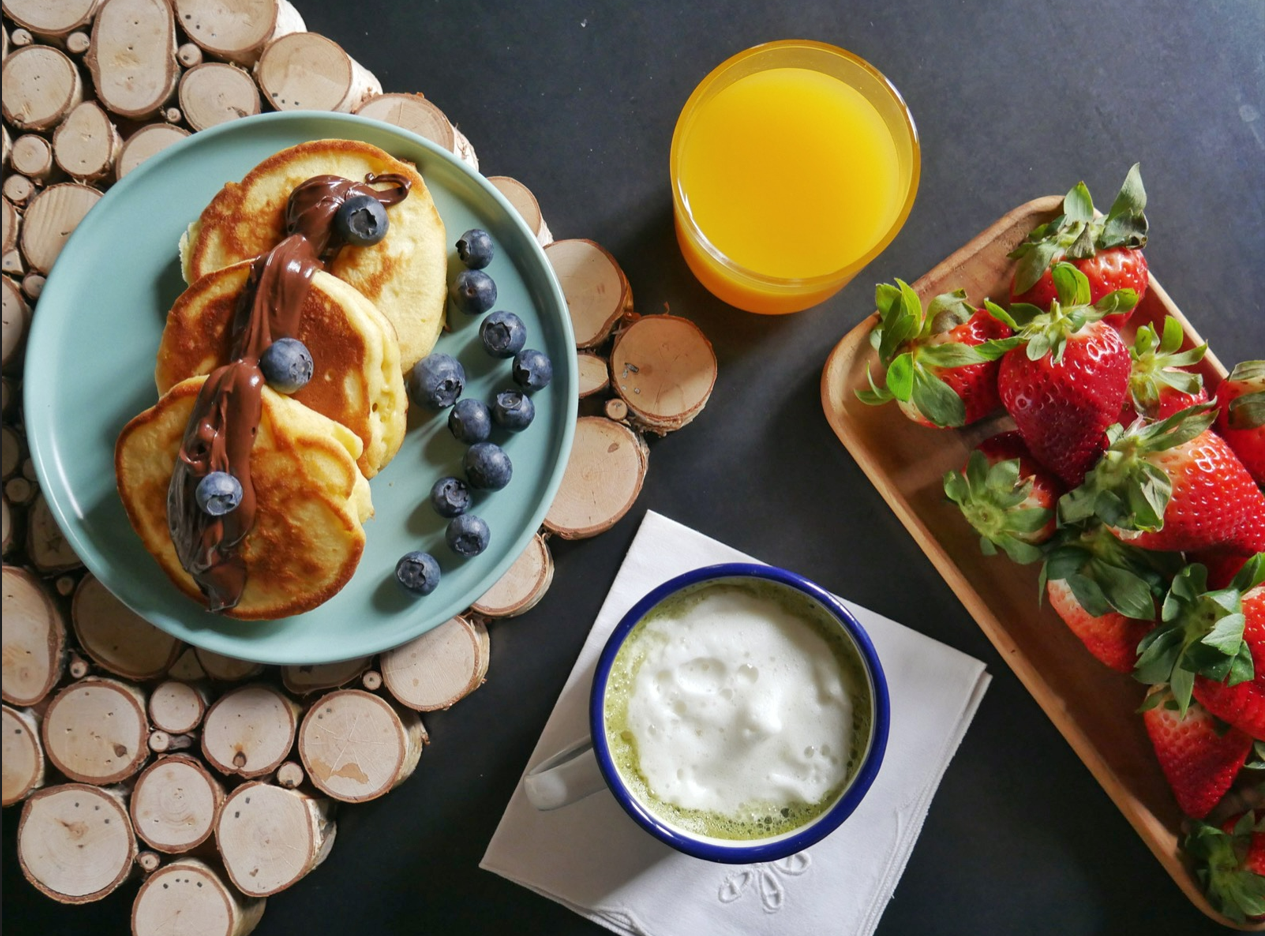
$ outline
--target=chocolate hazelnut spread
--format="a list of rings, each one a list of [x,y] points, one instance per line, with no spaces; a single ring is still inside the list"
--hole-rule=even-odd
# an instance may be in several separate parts
[[[167,511],[169,532],[181,564],[197,583],[213,613],[235,608],[246,582],[246,567],[238,549],[254,524],[256,501],[250,470],[251,453],[261,414],[264,379],[258,361],[275,339],[294,336],[313,274],[334,259],[345,243],[333,223],[341,205],[354,196],[371,195],[387,208],[408,196],[411,181],[398,174],[368,175],[363,183],[325,174],[303,182],[292,193],[286,206],[283,241],[253,261],[245,289],[239,297],[234,316],[230,362],[214,370],[204,381],[187,424],[168,490]],[[237,508],[217,518],[201,511],[194,496],[200,480],[213,471],[230,472],[241,483],[242,497]],[[382,190],[371,187],[378,182],[391,186]]]

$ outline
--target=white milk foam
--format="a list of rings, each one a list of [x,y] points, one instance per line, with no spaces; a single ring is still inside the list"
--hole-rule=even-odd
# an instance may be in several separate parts
[[[857,674],[842,664],[838,642],[833,647],[822,632],[834,622],[806,620],[807,603],[800,609],[776,596],[777,587],[728,584],[711,585],[662,615],[650,614],[624,646],[625,666],[611,677],[622,697],[612,727],[618,725],[650,797],[685,811],[712,814],[709,831],[730,837],[714,825],[731,826],[736,837],[751,837],[760,812],[773,812],[779,826],[788,812],[780,807],[795,806],[792,826],[807,820],[802,807],[821,803],[842,788],[852,767],[856,715],[862,715],[868,731],[868,709],[854,714]]]

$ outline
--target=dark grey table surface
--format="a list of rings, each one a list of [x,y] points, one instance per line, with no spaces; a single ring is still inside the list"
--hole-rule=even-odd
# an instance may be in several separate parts
[[[612,251],[630,277],[639,309],[689,315],[716,345],[720,375],[707,410],[685,430],[652,443],[647,483],[634,509],[608,533],[583,543],[552,542],[557,568],[553,587],[533,612],[494,628],[488,684],[451,710],[425,719],[433,742],[413,778],[384,799],[341,811],[337,843],[324,866],[269,902],[258,936],[345,934],[597,934],[605,931],[552,902],[476,867],[642,515],[651,508],[775,564],[799,571],[831,589],[985,661],[994,681],[945,777],[878,934],[1190,934],[1224,932],[1187,901],[930,565],[833,434],[820,409],[818,384],[827,353],[871,309],[874,282],[917,277],[1009,209],[1040,194],[1061,194],[1082,177],[1105,207],[1132,161],[1141,161],[1149,199],[1151,270],[1226,363],[1265,355],[1265,8],[1261,0],[1064,2],[909,0],[816,0],[764,3],[387,2],[295,1],[310,28],[337,40],[391,91],[421,91],[443,108],[475,145],[484,173],[515,175],[534,189],[555,237],[592,237]],[[691,89],[716,63],[751,44],[801,36],[845,46],[875,64],[900,88],[915,115],[923,147],[922,181],[913,213],[896,241],[840,295],[793,317],[760,318],[721,305],[694,281],[676,250],[666,160],[674,121]],[[95,905],[68,909],[43,898],[21,878],[13,855],[18,809],[3,814],[3,923],[14,936],[126,933],[134,883]]]

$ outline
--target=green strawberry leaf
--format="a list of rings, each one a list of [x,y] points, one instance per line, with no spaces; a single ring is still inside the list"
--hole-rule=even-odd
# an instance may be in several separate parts
[[[913,391],[915,367],[912,356],[908,351],[894,358],[888,367],[886,378],[887,387],[898,401],[909,402]]]
[[[1195,673],[1179,666],[1174,668],[1169,679],[1170,690],[1177,704],[1180,717],[1184,719],[1187,713],[1192,697]]]
[[[1120,246],[1135,248],[1143,248],[1147,241],[1148,222],[1145,216],[1146,196],[1140,173],[1140,164],[1134,164],[1127,174],[1123,184],[1104,221],[1098,240],[1098,248],[1105,249]]]
[[[1053,241],[1043,241],[1032,245],[1022,245],[1030,248],[1017,258],[1019,261],[1016,267],[1013,286],[1014,295],[1024,294],[1034,286],[1055,259],[1063,255],[1063,248]]]
[[[967,301],[965,289],[960,288],[952,292],[941,294],[933,298],[927,308],[923,332],[929,336],[937,335],[949,331],[953,328],[970,320],[978,311]]]
[[[1103,316],[1120,313],[1127,312],[1136,307],[1138,300],[1138,293],[1132,289],[1126,288],[1116,290],[1103,297],[1093,304],[1093,308]]]
[[[1265,552],[1258,552],[1248,559],[1230,583],[1229,588],[1234,589],[1243,594],[1265,581]]]
[[[1159,344],[1159,352],[1166,354],[1172,354],[1180,348],[1184,338],[1184,330],[1178,320],[1172,316],[1166,316],[1163,325],[1162,337]],[[1149,326],[1142,326],[1148,331],[1154,336],[1154,330]],[[1140,337],[1142,329],[1138,329]]]
[[[1007,536],[999,540],[1002,548],[1012,560],[1019,564],[1025,565],[1039,560],[1043,554],[1041,547]]]
[[[939,377],[921,367],[913,367],[911,393],[914,404],[922,414],[938,427],[959,427],[965,424],[965,405],[961,398]],[[889,374],[889,386],[891,381]]]
[[[980,351],[985,345],[974,346],[953,342],[929,345],[918,349],[917,356],[921,365],[942,369],[947,369],[988,362],[1001,355],[990,356],[991,352]]]
[[[1242,361],[1234,367],[1228,379],[1235,382],[1251,382],[1259,380],[1265,380],[1265,360]]]
[[[1091,290],[1088,278],[1072,264],[1060,261],[1052,270],[1052,275],[1060,304],[1067,307],[1090,304]]]
[[[872,375],[870,366],[867,362],[866,375],[870,390],[854,390],[857,399],[868,405],[881,405],[891,400],[895,397],[889,389],[877,386]]]
[[[1243,394],[1230,401],[1228,408],[1228,425],[1234,429],[1250,429],[1265,425],[1265,390],[1260,390]]]
[[[991,300],[986,298],[984,302],[985,310],[995,319],[1005,324],[1013,330],[1018,330],[1020,326],[1016,322],[1009,312]]]
[[[1112,608],[1097,581],[1078,572],[1068,576],[1065,580],[1079,604],[1091,615],[1095,617],[1100,617],[1110,612]]]
[[[1075,223],[1088,223],[1094,219],[1094,206],[1087,186],[1082,180],[1066,194],[1063,201],[1064,215],[1069,226]]]
[[[1142,578],[1133,572],[1107,563],[1100,560],[1094,560],[1091,564],[1093,573],[1101,586],[1105,597],[1115,610],[1129,618],[1144,620],[1154,620],[1156,613],[1155,604],[1150,585]]]
[[[1133,672],[1134,679],[1149,685],[1161,685],[1168,682],[1181,654],[1183,643],[1183,635],[1179,629],[1162,627],[1153,630],[1143,638],[1139,645],[1139,656]]]

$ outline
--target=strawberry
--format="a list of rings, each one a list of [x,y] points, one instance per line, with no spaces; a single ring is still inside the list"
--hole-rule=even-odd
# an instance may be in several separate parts
[[[1139,643],[1156,626],[1156,599],[1164,593],[1172,560],[1163,556],[1147,554],[1120,541],[1099,524],[1085,529],[1063,528],[1049,547],[1039,579],[1053,608],[1096,658],[1116,671],[1131,672],[1137,661]]]
[[[1189,832],[1182,843],[1182,849],[1190,859],[1193,870],[1212,906],[1226,917],[1240,924],[1265,917],[1265,814],[1251,810],[1226,820],[1221,827],[1198,821],[1192,823]]]
[[[1129,380],[1129,399],[1121,415],[1121,423],[1128,424],[1139,416],[1152,420],[1163,419],[1189,406],[1208,401],[1201,375],[1182,369],[1201,361],[1207,349],[1206,343],[1184,351],[1180,350],[1185,336],[1180,323],[1174,317],[1167,317],[1164,322],[1162,336],[1157,338],[1155,330],[1149,324],[1139,327],[1131,350],[1132,368]]]
[[[994,555],[1000,547],[1016,562],[1029,563],[1041,557],[1039,545],[1050,539],[1055,530],[1055,505],[1063,490],[1062,483],[1036,463],[1017,432],[1009,432],[987,439],[974,450],[961,472],[950,471],[943,477],[945,495],[958,504],[967,520],[981,536],[980,544],[983,554]]]
[[[1215,680],[1203,675],[1196,676],[1193,688],[1193,697],[1214,715],[1248,733],[1255,739],[1265,741],[1265,588],[1258,581],[1265,578],[1265,553],[1260,553],[1248,560],[1229,588],[1207,595],[1208,599],[1223,607],[1239,608],[1234,613],[1243,620],[1230,626],[1242,627],[1242,636],[1251,654],[1252,672],[1251,677],[1234,683],[1229,675],[1223,680]],[[1228,628],[1223,618],[1218,624],[1218,629]]]
[[[1007,349],[998,373],[998,389],[1003,404],[1015,421],[1017,429],[1036,458],[1069,485],[1078,485],[1108,444],[1103,432],[1118,419],[1127,390],[1130,370],[1130,354],[1117,332],[1100,320],[1114,310],[1132,308],[1137,296],[1130,290],[1115,291],[1091,306],[1087,279],[1071,265],[1059,263],[1053,274],[1060,294],[1047,313],[1026,305],[1015,305],[1007,312],[992,303],[985,303],[989,311],[1016,330],[1014,337],[993,343]]]
[[[1220,407],[1215,429],[1228,443],[1259,485],[1265,485],[1265,361],[1246,361],[1236,366],[1228,378],[1217,386],[1216,400]]]
[[[1222,438],[1207,430],[1215,417],[1214,403],[1193,406],[1161,421],[1124,430],[1115,425],[1109,433],[1111,445],[1082,485],[1060,499],[1059,512],[1063,523],[1075,523],[1095,514],[1132,544],[1146,549],[1169,551],[1197,551],[1221,548],[1233,552],[1250,552],[1259,517],[1265,510],[1265,496]]]
[[[1147,240],[1147,223],[1144,213],[1146,198],[1139,167],[1136,163],[1130,170],[1107,216],[1097,219],[1090,194],[1083,182],[1077,184],[1064,198],[1062,215],[1034,230],[1009,256],[1018,261],[1011,287],[1011,303],[1027,303],[1046,309],[1058,293],[1051,272],[1052,265],[1068,260],[1087,277],[1091,291],[1089,302],[1096,302],[1117,289],[1132,289],[1140,301],[1148,285],[1147,263],[1141,251]],[[1133,312],[1130,308],[1118,310],[1103,318],[1107,324],[1119,330]]]
[[[1150,694],[1143,706],[1144,724],[1162,769],[1182,812],[1195,819],[1203,819],[1227,792],[1246,760],[1253,744],[1251,737],[1238,729],[1220,723],[1196,702],[1183,713],[1169,692],[1161,688]]]
[[[1213,588],[1226,588],[1251,556],[1265,551],[1265,511],[1253,512],[1244,528],[1240,532],[1239,537],[1242,542],[1241,548],[1236,551],[1224,547],[1191,554],[1190,561],[1204,564],[1208,571],[1208,585]]]
[[[885,386],[877,386],[867,367],[868,390],[857,390],[857,397],[866,404],[879,405],[894,398],[907,417],[924,426],[941,428],[962,426],[985,417],[1000,407],[996,379],[999,357],[1004,350],[991,343],[1010,334],[1006,325],[966,302],[964,290],[934,298],[925,313],[916,292],[900,279],[895,285],[881,284],[876,289],[876,302],[881,318],[869,337],[886,371]]]

